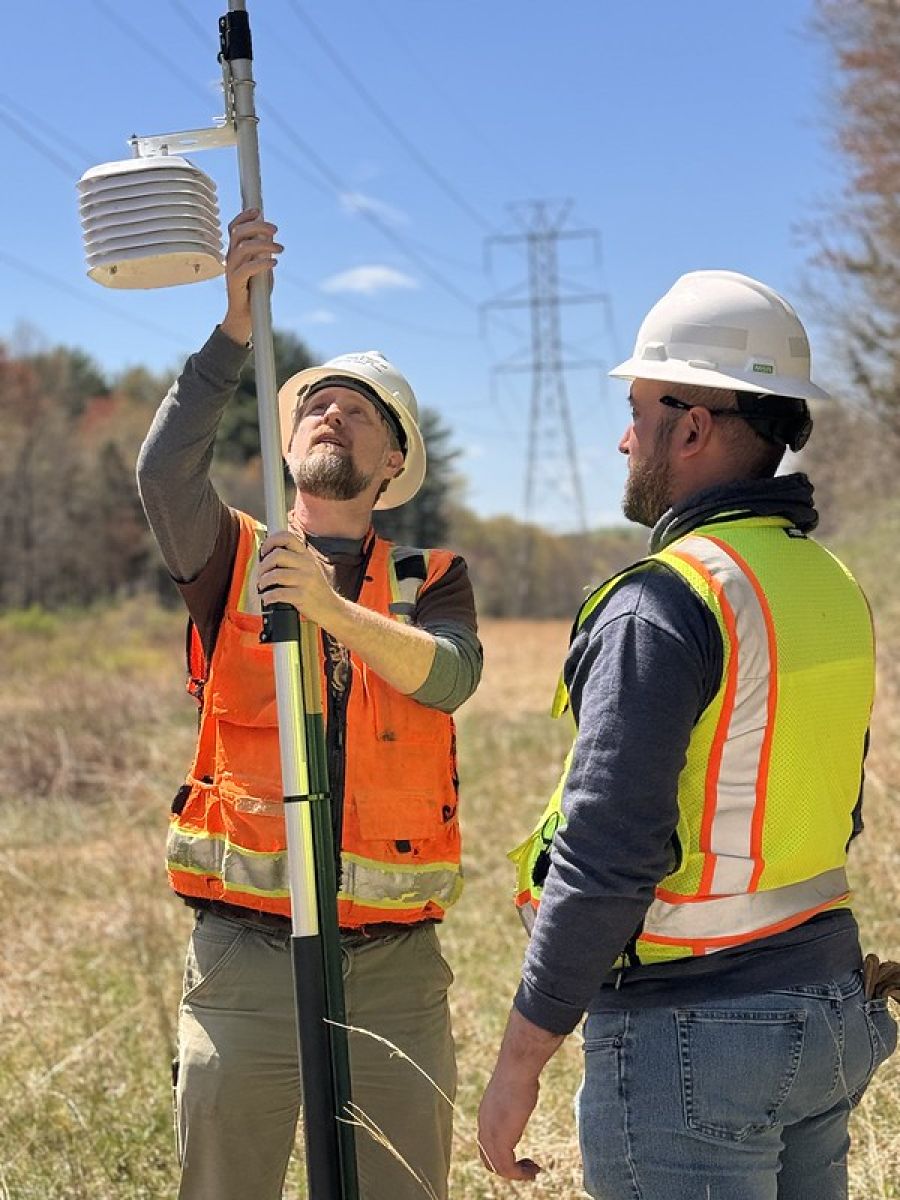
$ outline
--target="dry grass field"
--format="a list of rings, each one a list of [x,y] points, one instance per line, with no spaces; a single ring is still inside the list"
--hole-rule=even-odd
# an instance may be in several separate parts
[[[157,1200],[175,1193],[168,1069],[189,913],[168,894],[161,858],[167,807],[191,753],[194,724],[192,705],[181,689],[182,618],[135,602],[88,617],[26,613],[0,618],[0,658],[6,685],[0,693],[0,1105],[0,1200]],[[566,622],[485,623],[486,667],[482,688],[459,716],[467,866],[467,891],[446,927],[443,947],[457,975],[453,1001],[461,1071],[452,1195],[463,1200],[524,1194],[568,1200],[581,1195],[571,1108],[580,1068],[578,1038],[571,1038],[546,1075],[540,1105],[524,1147],[548,1168],[535,1186],[516,1189],[487,1176],[477,1162],[473,1120],[515,985],[525,939],[511,905],[512,874],[504,852],[523,836],[554,782],[566,743],[566,730],[545,717],[568,632]],[[888,642],[869,778],[868,835],[853,855],[866,948],[897,953],[900,861],[890,813],[900,785],[900,688]],[[900,1070],[894,1062],[879,1077],[854,1121],[853,1200],[900,1197]],[[300,1156],[289,1178],[289,1200],[302,1196]]]

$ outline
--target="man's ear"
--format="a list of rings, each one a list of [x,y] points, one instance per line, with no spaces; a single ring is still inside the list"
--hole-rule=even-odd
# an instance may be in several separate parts
[[[391,478],[395,478],[402,473],[405,465],[405,459],[402,451],[398,449],[391,449],[388,453],[386,460],[386,466],[394,468],[392,473]]]
[[[682,437],[685,456],[691,457],[703,449],[708,445],[713,429],[714,417],[705,409],[699,406],[691,409],[687,414],[682,426],[684,431]]]

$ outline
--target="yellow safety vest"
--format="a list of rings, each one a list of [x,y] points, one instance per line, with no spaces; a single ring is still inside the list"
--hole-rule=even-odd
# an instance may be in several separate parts
[[[700,955],[759,939],[799,925],[821,911],[850,904],[845,860],[861,783],[861,766],[874,693],[874,637],[866,598],[848,570],[828,551],[780,517],[736,518],[702,526],[608,581],[588,597],[577,618],[576,631],[623,578],[659,562],[679,574],[711,612],[722,636],[723,666],[719,690],[694,727],[678,786],[677,864],[658,886],[634,946],[638,962],[649,963]],[[537,909],[555,832],[564,822],[561,803],[572,751],[557,787],[532,835],[509,855],[518,866],[516,902],[523,914]],[[561,679],[552,708],[556,717],[568,710],[568,695]]]

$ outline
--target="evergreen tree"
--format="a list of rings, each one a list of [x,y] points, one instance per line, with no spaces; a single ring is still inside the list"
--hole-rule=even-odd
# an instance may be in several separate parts
[[[245,464],[260,455],[260,450],[255,365],[255,359],[252,354],[241,373],[237,393],[225,410],[216,440],[216,456],[220,461]],[[276,379],[280,385],[293,374],[315,364],[307,345],[293,333],[274,330],[273,339]]]
[[[455,492],[459,487],[459,479],[454,470],[454,465],[461,452],[450,445],[450,431],[442,422],[438,412],[426,408],[421,411],[419,425],[426,446],[427,468],[424,483],[417,494],[412,500],[396,509],[376,510],[374,517],[375,527],[379,534],[401,544],[423,547],[438,547],[446,544],[449,522],[449,506]]]

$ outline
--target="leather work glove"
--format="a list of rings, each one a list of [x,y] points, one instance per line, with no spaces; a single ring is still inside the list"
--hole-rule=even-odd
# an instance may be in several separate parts
[[[872,999],[888,997],[900,1003],[900,963],[889,961],[881,962],[876,954],[871,953],[865,956],[863,972],[864,982],[864,994],[866,999]]]

